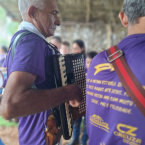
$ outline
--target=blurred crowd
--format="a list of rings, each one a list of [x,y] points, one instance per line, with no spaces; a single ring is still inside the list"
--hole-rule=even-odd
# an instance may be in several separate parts
[[[1,85],[6,78],[7,74],[6,67],[5,69],[2,65],[6,57],[8,48],[6,46],[2,45],[1,47],[0,45],[0,74],[3,74],[1,75],[0,76],[0,83]],[[0,93],[2,93],[2,87],[0,90]]]

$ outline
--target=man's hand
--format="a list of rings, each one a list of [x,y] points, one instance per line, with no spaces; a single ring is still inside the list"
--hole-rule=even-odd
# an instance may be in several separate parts
[[[82,102],[80,102],[77,100],[71,100],[73,101],[69,101],[69,104],[73,107],[79,107],[81,103]]]
[[[72,85],[72,90],[70,91],[74,93],[71,95],[74,95],[72,99],[69,101],[69,104],[73,107],[79,107],[83,100],[83,94],[80,86],[76,85]]]

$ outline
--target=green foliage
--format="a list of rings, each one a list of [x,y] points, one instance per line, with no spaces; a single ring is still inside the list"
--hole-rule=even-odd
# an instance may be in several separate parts
[[[6,21],[6,14],[5,10],[1,7],[0,8],[0,23],[5,23]]]
[[[7,27],[7,31],[9,35],[12,35],[17,31],[19,24],[18,22],[11,21],[13,22],[8,23]]]
[[[4,38],[0,38],[0,45],[3,45],[7,47],[9,46],[9,41]]]
[[[6,127],[15,126],[17,127],[18,125],[19,124],[12,121],[8,121],[4,120],[0,115],[0,126]]]
[[[17,30],[18,28],[19,23],[15,21],[12,21],[11,18],[8,18],[5,11],[1,6],[0,8],[0,29],[1,27],[0,31],[0,35],[1,33],[0,38],[0,45],[4,45],[8,47],[10,42],[10,39],[14,34]]]

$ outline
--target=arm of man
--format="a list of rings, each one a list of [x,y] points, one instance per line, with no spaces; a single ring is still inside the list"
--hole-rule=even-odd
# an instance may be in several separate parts
[[[34,75],[30,73],[18,71],[15,71],[10,74],[2,99],[1,106],[1,113],[2,117],[8,120],[13,118],[35,114],[52,108],[64,102],[70,101],[70,104],[74,107],[80,106],[79,105],[83,98],[82,93],[80,87],[79,87],[75,85],[67,85],[67,86],[54,89],[46,90],[36,90],[31,88],[32,85],[36,78],[36,75]]]

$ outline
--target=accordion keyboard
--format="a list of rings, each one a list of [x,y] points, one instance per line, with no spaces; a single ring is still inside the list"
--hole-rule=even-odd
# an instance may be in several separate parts
[[[81,86],[83,93],[84,99],[80,106],[78,108],[74,108],[73,115],[73,119],[75,120],[84,115],[85,115],[86,107],[86,76],[84,64],[84,59],[79,59],[71,61],[73,62],[74,76],[75,80],[75,84],[79,84]],[[76,110],[78,111],[75,111]],[[79,113],[76,113],[77,112]]]

